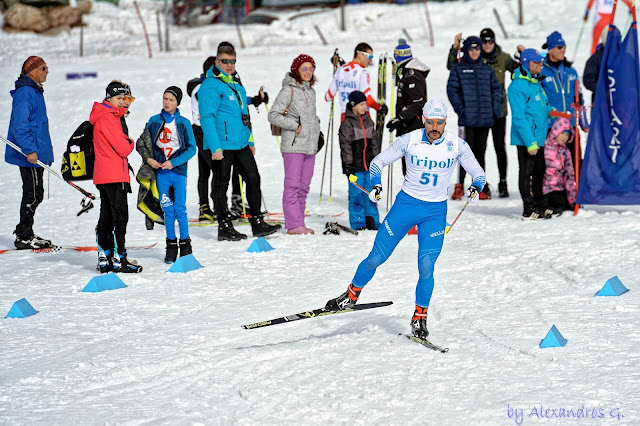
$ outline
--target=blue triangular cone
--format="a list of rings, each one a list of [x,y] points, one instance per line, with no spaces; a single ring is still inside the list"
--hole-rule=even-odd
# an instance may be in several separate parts
[[[540,341],[539,348],[559,347],[563,347],[567,343],[567,339],[564,338],[554,324],[551,328],[544,339]]]
[[[629,291],[617,276],[615,276],[606,281],[607,282],[603,285],[602,289],[597,292],[594,296],[619,296],[625,292]]]
[[[107,290],[113,290],[121,288],[126,288],[127,286],[119,277],[118,275],[114,273],[109,274],[101,275],[93,277],[82,290],[84,292],[99,292]]]
[[[256,239],[252,242],[247,250],[247,251],[252,253],[263,252],[274,250],[274,249],[268,242],[264,237],[261,237]]]
[[[25,318],[34,315],[38,313],[26,299],[22,298],[14,303],[5,318]]]
[[[168,272],[185,273],[194,270],[199,269],[203,267],[196,259],[192,254],[187,255],[178,258],[169,269]]]

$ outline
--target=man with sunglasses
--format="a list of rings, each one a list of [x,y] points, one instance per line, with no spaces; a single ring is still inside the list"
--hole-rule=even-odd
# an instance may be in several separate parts
[[[447,93],[449,100],[458,116],[458,125],[464,127],[464,138],[471,148],[480,165],[484,170],[486,146],[489,131],[500,114],[502,106],[502,91],[493,69],[481,61],[481,40],[476,36],[470,36],[465,40],[463,49],[464,55],[460,63],[454,65],[451,70],[447,85]],[[464,194],[464,182],[466,174],[465,170],[461,166],[459,174],[459,180],[451,199],[461,199]],[[487,185],[480,196],[481,199],[491,199],[491,194]]]
[[[26,156],[9,147],[5,151],[5,162],[19,166],[22,183],[22,199],[20,207],[20,220],[14,232],[16,236],[14,244],[17,249],[47,248],[52,246],[51,241],[41,238],[34,234],[33,228],[35,211],[43,199],[44,191],[43,181],[44,169],[36,163],[39,161],[50,166],[54,162],[53,151],[49,130],[47,113],[43,93],[43,84],[46,80],[49,70],[44,60],[37,56],[30,56],[23,64],[20,75],[15,83],[15,89],[10,92],[12,97],[12,109],[7,139],[19,146],[22,151]]]
[[[376,203],[382,194],[381,175],[384,167],[403,157],[407,160],[407,170],[406,177],[391,209],[378,230],[371,252],[359,265],[352,281],[345,293],[327,302],[326,309],[331,310],[349,309],[355,305],[364,286],[371,281],[378,267],[388,259],[396,247],[413,226],[418,226],[418,264],[419,276],[415,293],[415,310],[411,320],[412,333],[419,338],[428,338],[427,313],[434,286],[434,266],[442,248],[446,224],[447,202],[450,180],[459,162],[472,176],[472,183],[467,192],[468,201],[475,204],[486,181],[484,172],[466,142],[453,133],[446,131],[447,108],[441,101],[431,100],[423,106],[422,115],[424,127],[401,136],[395,142],[373,159],[369,172],[373,188],[368,197]]]
[[[365,94],[367,101],[367,106],[386,114],[389,108],[385,105],[381,105],[372,97],[370,86],[370,76],[366,68],[370,66],[373,62],[373,50],[369,44],[363,42],[358,44],[354,50],[354,57],[352,61],[338,69],[333,77],[329,88],[325,95],[325,101],[330,102],[334,97],[338,96],[341,114],[341,123],[345,118],[346,107],[349,101],[349,96],[352,91],[358,90]]]

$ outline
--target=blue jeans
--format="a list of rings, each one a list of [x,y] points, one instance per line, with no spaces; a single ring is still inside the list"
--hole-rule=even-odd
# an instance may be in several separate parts
[[[189,230],[186,206],[186,177],[171,170],[158,170],[157,175],[157,184],[159,192],[160,202],[164,215],[167,239],[173,240],[176,239],[175,222],[178,222],[181,239],[189,238]],[[174,200],[169,197],[169,188],[174,187]]]
[[[367,257],[359,265],[352,282],[355,287],[364,287],[373,277],[377,268],[388,259],[398,244],[414,225],[418,225],[418,267],[419,275],[415,295],[415,304],[421,307],[428,307],[434,287],[434,266],[442,248],[446,223],[447,202],[428,202],[415,199],[400,190],[391,209],[387,215],[376,235],[373,248]]]
[[[352,228],[357,230],[366,227],[366,217],[369,216],[374,219],[377,230],[380,222],[377,204],[370,201],[367,194],[352,184],[349,184],[349,217],[351,229]],[[373,188],[370,181],[369,172],[357,172],[353,174],[357,177],[356,183],[363,187],[369,191]]]

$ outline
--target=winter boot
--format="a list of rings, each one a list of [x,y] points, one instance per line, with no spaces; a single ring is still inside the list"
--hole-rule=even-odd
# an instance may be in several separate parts
[[[488,200],[492,199],[491,192],[490,188],[488,183],[487,183],[480,192],[479,195],[479,199],[482,200]]]
[[[371,230],[376,230],[379,228],[379,224],[375,222],[377,221],[371,216],[367,216],[365,217],[366,229]]]
[[[252,231],[254,237],[261,237],[265,236],[270,235],[278,231],[282,226],[278,224],[272,225],[264,221],[263,215],[257,215],[259,216],[249,218],[250,220]]]
[[[228,217],[219,221],[218,230],[218,241],[237,241],[242,240],[247,238],[247,236],[235,230],[230,217]]]
[[[498,185],[499,194],[499,198],[505,198],[509,197],[509,194],[507,188],[507,184],[506,180],[500,180],[499,184]]]
[[[200,207],[200,211],[198,220],[201,221],[213,221],[215,220],[215,216],[213,212],[208,204],[201,204]]]
[[[110,250],[103,251],[99,249],[98,254],[98,269],[100,273],[107,273],[113,271],[113,265],[112,260],[110,254]]]
[[[336,311],[350,309],[354,307],[357,301],[362,290],[362,288],[355,287],[351,282],[346,292],[334,299],[329,300],[326,304],[325,310],[332,311]]]
[[[175,262],[178,255],[178,244],[177,239],[166,239],[166,253],[164,261],[168,264],[171,264]]]
[[[127,252],[121,253],[123,254],[114,253],[112,257],[113,268],[114,272],[121,273],[137,273],[142,272],[142,266],[132,263],[127,260]]]
[[[15,247],[19,250],[51,248],[52,247],[51,241],[42,239],[34,235],[29,238],[23,239],[17,237],[14,242]]]
[[[180,257],[182,257],[191,254],[192,254],[192,249],[190,236],[185,239],[179,239]]]
[[[465,192],[462,184],[455,184],[454,192],[451,197],[452,200],[461,200],[465,194]]]
[[[424,308],[416,305],[415,310],[413,316],[411,320],[411,324],[412,334],[416,337],[423,339],[428,338],[429,334],[427,327],[427,314],[428,308]]]

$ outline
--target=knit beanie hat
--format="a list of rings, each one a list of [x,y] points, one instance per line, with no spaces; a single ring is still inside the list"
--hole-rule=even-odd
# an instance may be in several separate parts
[[[166,89],[165,90],[163,94],[165,93],[169,93],[173,95],[176,99],[177,100],[177,104],[180,105],[183,95],[182,91],[179,87],[175,86],[171,86]]]
[[[29,56],[23,64],[21,72],[21,75],[24,75],[28,74],[32,71],[42,66],[46,65],[45,61],[40,57],[36,56]]]
[[[351,111],[354,106],[355,106],[363,102],[366,102],[366,97],[363,92],[356,90],[351,92],[348,99],[349,99],[347,106]]]
[[[542,45],[542,49],[545,49],[550,50],[558,46],[566,46],[566,44],[563,38],[561,33],[557,31],[553,31],[547,38],[546,41],[547,42]]]
[[[494,31],[490,28],[484,28],[480,33],[480,37],[483,42],[486,41],[493,40],[495,43],[495,35]]]
[[[310,56],[305,54],[301,54],[295,58],[292,62],[290,69],[292,75],[297,75],[300,67],[303,63],[308,62],[316,69],[316,65],[314,59]]]
[[[129,86],[119,81],[113,81],[107,86],[106,91],[105,100],[120,95],[124,95],[131,94],[131,90]]]
[[[400,63],[404,61],[412,58],[412,54],[411,47],[407,43],[407,42],[404,38],[400,38],[397,45],[394,50],[394,58],[396,63]]]

